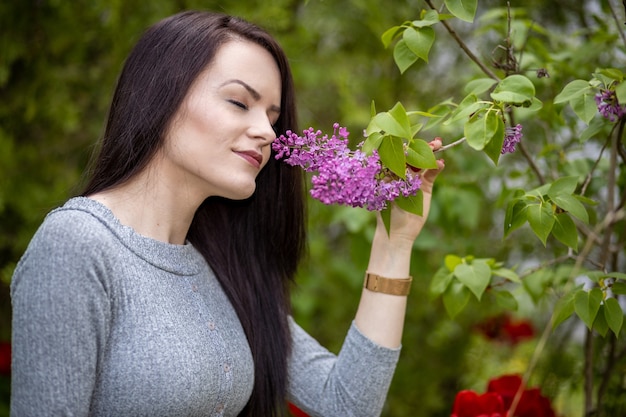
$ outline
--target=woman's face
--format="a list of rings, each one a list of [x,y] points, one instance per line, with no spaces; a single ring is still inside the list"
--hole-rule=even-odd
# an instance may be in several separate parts
[[[271,54],[257,44],[247,41],[234,40],[224,44],[218,51],[212,63],[195,81],[176,116],[166,138],[160,165],[165,169],[165,176],[174,180],[171,185],[202,200],[210,196],[219,196],[234,199],[243,199],[252,195],[256,187],[256,177],[270,158],[271,143],[276,137],[273,127],[280,115],[281,95],[281,79],[279,69]]]

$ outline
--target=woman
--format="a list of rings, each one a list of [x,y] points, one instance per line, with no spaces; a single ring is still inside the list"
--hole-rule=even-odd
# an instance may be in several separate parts
[[[314,416],[380,415],[399,353],[407,289],[407,278],[412,244],[422,227],[429,207],[432,183],[441,168],[423,173],[424,219],[394,208],[389,237],[379,220],[369,262],[370,284],[365,290],[340,355],[331,355],[290,319],[289,287],[305,247],[304,197],[301,171],[273,159],[270,147],[278,132],[297,130],[293,85],[286,57],[277,43],[264,31],[244,21],[224,15],[205,12],[184,12],[157,23],[143,35],[127,60],[117,84],[101,146],[84,192],[47,216],[16,269],[12,282],[14,328],[11,415],[134,416],[282,416],[288,400]]]

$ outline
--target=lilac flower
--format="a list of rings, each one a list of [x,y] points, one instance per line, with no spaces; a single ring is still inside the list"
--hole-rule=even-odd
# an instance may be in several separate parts
[[[503,146],[500,154],[511,153],[515,152],[516,148],[516,144],[520,142],[522,137],[522,124],[518,124],[514,127],[507,127],[505,130],[505,136]]]
[[[595,100],[600,114],[607,119],[612,122],[614,122],[622,117],[626,114],[626,107],[619,104],[617,97],[614,90],[604,89],[599,93],[595,95]]]
[[[417,174],[407,169],[406,180],[394,177],[382,164],[376,150],[369,156],[361,150],[362,143],[353,152],[348,146],[348,130],[335,122],[333,135],[329,137],[311,128],[303,131],[302,137],[290,131],[273,141],[272,147],[276,154],[276,159],[282,159],[290,165],[302,167],[305,171],[314,173],[311,179],[312,185],[311,196],[325,204],[335,204],[366,208],[370,210],[382,210],[387,207],[387,203],[400,196],[408,197],[416,194],[422,183]]]

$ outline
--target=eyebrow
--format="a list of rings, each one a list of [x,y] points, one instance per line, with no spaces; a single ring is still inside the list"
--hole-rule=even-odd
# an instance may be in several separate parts
[[[255,101],[259,101],[261,98],[261,94],[251,86],[245,82],[241,80],[237,79],[231,79],[221,84],[221,87],[233,83],[238,84],[244,87],[248,91]],[[281,108],[275,105],[271,105],[269,109],[280,114]]]

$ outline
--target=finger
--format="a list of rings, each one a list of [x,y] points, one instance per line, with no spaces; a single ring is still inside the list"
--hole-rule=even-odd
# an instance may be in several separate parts
[[[425,170],[419,175],[422,180],[422,185],[421,189],[424,191],[432,191],[432,187],[438,175],[442,172],[445,167],[445,162],[443,159],[437,160],[437,169],[429,169]]]
[[[441,148],[443,144],[443,141],[441,137],[435,137],[435,139],[434,139],[428,143],[432,150],[435,151]]]

